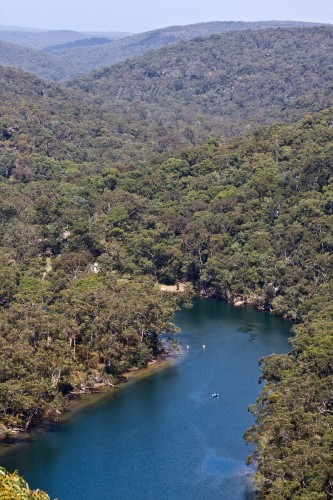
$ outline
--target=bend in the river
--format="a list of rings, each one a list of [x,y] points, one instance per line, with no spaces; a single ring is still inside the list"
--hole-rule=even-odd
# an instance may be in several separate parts
[[[258,360],[266,354],[288,352],[288,339],[291,324],[278,317],[245,308],[238,308],[218,301],[196,299],[193,309],[179,311],[176,322],[183,329],[180,338],[184,353],[181,361],[147,378],[138,379],[116,392],[78,413],[71,419],[1,458],[0,462],[11,470],[17,469],[29,482],[31,486],[41,488],[60,500],[100,500],[104,499],[129,500],[243,500],[251,497],[251,469],[244,464],[251,449],[243,440],[243,434],[253,421],[246,408],[256,400],[260,390]],[[213,398],[212,393],[218,393],[219,397]]]

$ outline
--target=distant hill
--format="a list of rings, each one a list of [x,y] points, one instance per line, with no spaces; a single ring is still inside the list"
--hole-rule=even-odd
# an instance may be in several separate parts
[[[54,83],[17,69],[0,67],[0,309],[0,365],[1,369],[0,438],[42,422],[45,416],[58,419],[66,404],[65,396],[101,381],[114,385],[125,371],[144,366],[159,352],[157,333],[174,331],[169,319],[175,304],[168,293],[161,297],[156,283],[191,282],[197,294],[237,301],[295,320],[291,354],[273,354],[260,361],[265,386],[252,410],[256,422],[245,434],[246,439],[257,446],[253,457],[262,499],[332,499],[332,451],[333,231],[333,109],[312,113],[333,104],[333,26],[236,31],[175,43],[66,83]],[[0,54],[23,65],[34,65],[59,78],[65,66],[56,68],[57,57],[34,49],[0,42]],[[20,479],[1,470],[2,485],[13,499],[23,487],[22,498],[40,498]],[[278,120],[293,122],[301,115],[301,122],[288,126],[276,123],[271,127],[256,127]],[[246,134],[229,142],[224,139],[246,130]]]
[[[20,45],[7,43],[0,40],[0,65],[19,68],[43,78],[56,81],[70,77],[76,70],[72,67],[66,67],[66,63],[63,63],[58,57],[48,53]]]
[[[145,136],[147,130],[129,116],[124,106],[112,106],[104,110],[89,96],[83,91],[66,88],[56,83],[46,81],[21,70],[0,66],[0,85],[1,91],[0,110],[0,157],[2,145],[14,151],[25,153],[38,153],[60,159],[78,162],[99,160],[103,165],[118,160],[129,162],[133,159],[142,158],[149,152],[154,152],[153,131],[150,138]],[[1,143],[4,138],[6,143]]]
[[[97,156],[101,162],[124,161],[143,161],[153,154],[162,154],[196,144],[213,137],[219,137],[224,140],[260,125],[282,120],[292,122],[305,114],[326,108],[331,104],[333,96],[333,67],[331,63],[333,48],[333,28],[321,27],[317,28],[296,28],[233,32],[184,42],[153,51],[145,55],[70,81],[65,85],[52,84],[22,72],[3,68],[1,85],[4,102],[2,117],[10,113],[9,120],[10,128],[18,123],[19,131],[15,136],[31,137],[32,149],[45,148],[58,158],[94,160]],[[20,147],[15,142],[12,147]]]
[[[43,29],[22,27],[18,26],[0,25],[0,32],[23,32],[38,33],[55,32],[59,31],[60,32],[68,31],[74,33],[78,33],[82,36],[83,35],[90,37],[106,37],[112,39],[117,39],[122,38],[133,35],[134,33],[127,32],[111,31],[103,32],[105,31],[85,31],[79,32],[71,30],[57,30]]]
[[[85,31],[81,33],[90,37],[104,37],[112,39],[119,39],[127,37],[132,36],[135,34],[133,33],[128,32],[110,31],[106,32],[94,31]]]
[[[33,32],[37,32],[50,31],[46,29],[30,28],[18,26],[8,25],[0,25],[0,31],[18,31]]]
[[[65,50],[69,48],[74,48],[91,46],[102,45],[108,43],[110,43],[110,39],[106,38],[96,37],[92,37],[94,38],[80,39],[76,40],[72,42],[61,44],[51,46],[47,47],[44,49],[46,52],[51,51],[56,48],[56,49],[60,50],[64,49]]]
[[[86,35],[75,31],[65,30],[61,30],[37,32],[11,31],[0,31],[0,40],[10,43],[17,44],[36,49],[43,49],[50,46],[55,46],[72,42],[84,39],[90,39],[92,35]],[[105,36],[104,38],[109,38]]]
[[[266,21],[262,22],[215,22],[201,23],[183,26],[176,26],[159,29],[121,39],[99,47],[86,47],[71,49],[66,51],[54,49],[53,51],[54,55],[58,55],[65,63],[72,64],[76,67],[80,64],[80,73],[84,73],[96,68],[109,66],[133,56],[141,55],[151,50],[181,41],[188,40],[198,37],[206,37],[215,34],[227,32],[231,31],[258,30],[271,28],[305,26],[313,26],[313,23],[308,23],[288,21]]]
[[[56,81],[81,75],[98,68],[110,66],[134,56],[139,56],[157,48],[199,37],[205,37],[231,31],[258,30],[282,27],[312,26],[312,23],[306,23],[287,21],[267,21],[254,23],[238,22],[216,22],[202,23],[185,26],[177,26],[160,29],[136,35],[121,38],[125,33],[114,32],[104,33],[93,32],[82,33],[64,30],[36,32],[8,31],[0,31],[0,41],[13,44],[40,51],[40,54],[26,52],[22,59],[23,47],[20,51],[8,48],[7,53],[0,56],[0,64],[23,69],[44,78]],[[92,38],[114,38],[109,43],[97,44],[83,42]],[[45,48],[54,59],[45,58],[43,54]]]
[[[331,55],[333,51],[333,27],[314,27],[232,32],[180,43],[150,52],[145,55],[93,73],[70,82],[70,86],[79,88],[103,102],[105,106],[113,105],[124,106],[129,114],[140,123],[154,124],[164,129],[168,127],[181,129],[190,142],[195,143],[210,134],[234,135],[258,124],[268,124],[278,120],[292,121],[307,112],[314,112],[329,106],[333,96],[333,70]]]

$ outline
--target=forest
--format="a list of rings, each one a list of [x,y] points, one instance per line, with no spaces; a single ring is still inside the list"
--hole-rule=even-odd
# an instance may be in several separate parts
[[[181,129],[182,140],[194,144],[213,136],[225,139],[246,131],[259,124],[270,124],[278,121],[291,122],[307,113],[315,112],[328,107],[332,100],[332,68],[330,55],[333,44],[333,31],[330,27],[234,31],[233,32],[201,38],[153,51],[142,57],[129,60],[69,81],[67,85],[83,90],[90,96],[95,96],[102,109],[117,105],[120,113],[125,106],[132,119],[141,122],[141,129],[153,124],[165,141],[175,148],[176,137],[168,138],[168,130]]]
[[[26,430],[42,420],[64,410],[70,393],[93,388],[95,383],[117,384],[128,368],[144,366],[163,351],[158,334],[177,330],[171,319],[181,299],[162,292],[158,284],[187,283],[188,292],[244,304],[289,318],[295,325],[290,354],[269,356],[261,361],[264,386],[258,401],[251,407],[256,423],[246,433],[246,439],[255,444],[256,479],[264,499],[327,499],[333,497],[332,450],[333,398],[332,324],[333,218],[332,156],[333,151],[332,70],[331,59],[333,28],[321,27],[227,33],[174,45],[61,85],[45,81],[16,69],[0,68],[0,83],[3,97],[0,104],[0,332],[0,435],[6,439],[14,429]],[[0,486],[7,476],[0,470]]]
[[[181,26],[174,26],[137,34],[114,32],[79,32],[64,30],[53,31],[31,32],[2,30],[0,25],[0,41],[5,42],[0,44],[0,64],[25,70],[43,78],[57,81],[83,74],[97,68],[106,67],[135,56],[140,56],[154,49],[182,41],[189,40],[199,37],[209,37],[210,35],[232,31],[257,30],[272,28],[321,26],[319,24],[313,23],[286,21],[263,21],[261,22],[210,22]],[[73,48],[68,44],[72,42],[78,42],[82,45],[93,37],[109,39],[109,43],[99,47],[79,46]]]

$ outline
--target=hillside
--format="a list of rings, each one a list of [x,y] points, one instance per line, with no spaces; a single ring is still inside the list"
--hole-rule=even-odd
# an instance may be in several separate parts
[[[69,77],[73,73],[73,69],[68,67],[57,57],[51,54],[45,52],[15,44],[0,41],[0,65],[12,67],[21,69],[47,79],[58,81]]]
[[[0,31],[0,40],[4,41],[4,42],[16,44],[35,49],[41,50],[49,46],[54,46],[60,44],[70,43],[80,39],[88,39],[92,37],[72,30],[59,30],[35,32],[15,31]]]
[[[141,57],[69,82],[66,87],[45,82],[16,70],[3,69],[0,73],[6,103],[2,115],[5,119],[11,102],[9,124],[18,124],[19,129],[13,136],[15,147],[20,148],[21,136],[26,141],[26,132],[36,139],[29,147],[37,149],[46,147],[59,158],[83,158],[91,160],[98,154],[101,162],[134,161],[146,162],[152,154],[163,154],[188,146],[194,145],[213,136],[228,138],[259,125],[281,120],[292,122],[305,113],[317,111],[329,105],[332,99],[332,83],[333,71],[330,61],[333,45],[333,28],[294,29],[231,33],[185,42],[158,50]],[[25,112],[27,107],[34,112]],[[16,105],[22,101],[22,108]]]
[[[1,116],[7,117],[0,127],[1,205],[0,299],[1,317],[0,359],[1,387],[0,396],[1,434],[5,435],[12,427],[26,429],[43,417],[63,410],[69,390],[90,388],[98,379],[112,384],[131,366],[142,367],[159,352],[158,331],[173,330],[170,318],[175,305],[169,295],[164,297],[154,285],[157,281],[172,284],[178,281],[190,281],[199,293],[232,301],[241,299],[249,305],[281,314],[295,320],[298,324],[291,355],[270,356],[263,365],[267,385],[253,411],[259,424],[248,432],[248,439],[257,443],[258,480],[267,498],[317,498],[328,498],[332,494],[330,448],[332,360],[331,356],[332,320],[332,133],[332,110],[306,117],[291,127],[276,125],[271,128],[261,128],[229,143],[211,140],[199,147],[190,147],[163,159],[148,160],[145,166],[139,159],[144,151],[136,150],[137,162],[104,163],[110,151],[110,133],[102,114],[93,122],[94,105],[81,102],[81,94],[50,84],[46,89],[43,81],[8,69],[6,94],[13,92],[11,81],[16,78],[15,93],[22,95],[14,110],[9,98],[2,102]],[[119,152],[125,155],[125,143]]]
[[[2,100],[0,104],[0,134],[7,138],[7,144],[12,150],[41,153],[48,151],[48,155],[62,160],[85,161],[94,161],[98,155],[100,164],[107,165],[113,162],[145,162],[150,156],[164,152],[178,145],[187,145],[191,143],[175,129],[169,127],[157,129],[147,122],[132,116],[126,103],[110,104],[103,110],[95,98],[78,89],[71,89],[52,82],[48,82],[23,71],[0,66],[0,84],[2,92]]]
[[[252,410],[256,421],[245,437],[257,446],[254,454],[257,483],[264,499],[327,500],[333,496],[332,465],[333,365],[332,361],[333,277],[333,109],[332,27],[300,27],[226,33],[177,43],[63,84],[48,82],[18,69],[0,67],[0,420],[0,438],[5,438],[14,429],[26,430],[46,416],[53,417],[65,409],[69,392],[92,389],[96,383],[115,384],[129,367],[143,367],[162,351],[158,333],[175,331],[171,319],[180,297],[162,293],[157,284],[190,283],[198,294],[244,304],[284,316],[295,323],[290,355],[273,355],[261,361],[265,386]],[[8,51],[14,46],[2,42]]]
[[[0,40],[10,43],[22,45],[31,48],[39,49],[41,50],[49,46],[55,46],[59,44],[65,44],[79,40],[94,38],[106,38],[110,40],[115,40],[126,37],[131,36],[131,33],[114,31],[104,32],[79,32],[71,30],[43,30],[6,26],[0,25]]]
[[[215,22],[201,23],[183,26],[176,26],[159,29],[121,39],[110,44],[102,47],[67,50],[66,52],[54,50],[54,54],[62,57],[63,61],[67,63],[81,64],[80,73],[85,73],[96,68],[109,66],[134,56],[138,56],[154,49],[182,41],[190,40],[199,37],[207,37],[219,33],[223,33],[231,31],[256,30],[281,27],[304,26],[302,25],[311,26],[311,23],[272,21],[266,21],[262,22]]]
[[[37,32],[50,31],[46,29],[30,28],[19,26],[8,25],[4,25],[0,24],[0,30],[1,32],[6,31],[16,31],[33,32]]]
[[[103,37],[93,37],[91,38],[85,38],[62,44],[53,45],[49,46],[44,49],[47,52],[51,51],[55,48],[57,48],[57,50],[66,50],[70,48],[89,47],[98,45],[107,44],[110,42],[110,39]]]
[[[79,88],[96,97],[104,108],[111,104],[126,107],[132,118],[148,126],[161,127],[162,131],[167,128],[181,131],[182,138],[194,144],[210,135],[223,134],[228,138],[257,124],[267,124],[277,120],[291,121],[307,112],[315,112],[330,105],[333,93],[331,55],[333,48],[333,28],[320,27],[316,28],[299,28],[233,32],[176,44],[153,51],[145,55],[93,73],[68,83],[72,87]]]
[[[124,113],[118,117],[112,114],[112,109],[104,112],[87,96],[79,91],[63,88],[56,84],[44,81],[20,70],[0,67],[0,82],[2,93],[2,100],[0,104],[0,136],[7,138],[6,146],[13,150],[39,153],[43,154],[47,151],[48,155],[61,159],[81,161],[93,161],[97,154],[103,163],[124,159],[128,160],[133,156],[138,157],[137,149],[149,148],[149,144],[145,145],[138,135],[137,130],[131,130],[128,126],[128,118]],[[127,132],[122,129],[123,134],[117,130],[122,127],[128,127]]]
[[[215,33],[221,33],[231,31],[242,31],[248,29],[258,30],[272,27],[310,25],[310,23],[286,22],[271,21],[267,22],[248,23],[242,22],[215,22],[165,28],[141,34],[124,37],[126,33],[113,32],[105,33],[82,33],[64,30],[35,32],[13,31],[0,31],[0,40],[7,43],[22,46],[20,51],[2,44],[0,64],[27,70],[43,78],[57,81],[86,73],[91,70],[102,67],[112,65],[127,58],[140,55],[157,48],[184,40],[188,40],[200,36],[209,36]],[[102,45],[90,44],[84,45],[84,41],[93,38],[110,38],[110,42]],[[44,56],[44,48],[52,52],[53,58]],[[72,49],[70,44],[80,40],[79,45]],[[39,52],[24,51],[23,46],[34,50]]]

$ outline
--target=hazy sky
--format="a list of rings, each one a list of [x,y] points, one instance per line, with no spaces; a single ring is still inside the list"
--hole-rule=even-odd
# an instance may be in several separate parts
[[[268,20],[297,20],[333,23],[333,0],[178,0],[6,0],[0,0],[0,24],[53,29],[61,29],[140,32],[166,26],[218,20],[241,20],[245,21]]]

